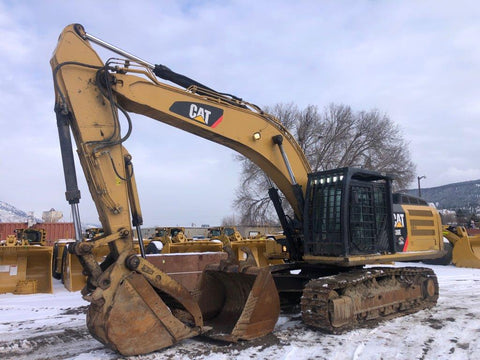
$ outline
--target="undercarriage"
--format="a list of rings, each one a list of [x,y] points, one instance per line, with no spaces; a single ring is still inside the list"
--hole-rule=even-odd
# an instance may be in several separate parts
[[[394,268],[386,267],[377,267],[373,268],[357,269],[352,271],[312,280],[306,284],[301,300],[301,310],[304,323],[308,325],[329,333],[338,334],[359,327],[373,325],[377,322],[413,313],[423,309],[431,308],[436,304],[439,294],[437,277],[431,269],[415,267]]]

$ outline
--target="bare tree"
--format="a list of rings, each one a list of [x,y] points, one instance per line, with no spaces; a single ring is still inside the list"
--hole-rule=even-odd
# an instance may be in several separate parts
[[[242,159],[242,184],[237,191],[234,202],[240,214],[240,224],[245,225],[278,225],[278,218],[272,211],[270,198],[268,196],[267,190],[270,186],[270,182],[264,172],[257,166],[244,157]]]
[[[236,226],[237,224],[237,218],[235,215],[231,215],[229,216],[223,217],[221,221],[221,226]]]
[[[391,174],[394,178],[394,188],[398,189],[405,188],[413,180],[415,173],[415,164],[411,161],[407,143],[403,138],[398,126],[392,122],[386,114],[382,114],[377,110],[354,112],[349,106],[334,104],[329,105],[321,113],[316,106],[310,105],[301,111],[295,104],[278,104],[272,107],[265,108],[265,111],[277,117],[289,130],[295,137],[310,163],[313,171],[325,170],[349,166],[359,167]],[[263,171],[243,156],[236,157],[242,163],[241,182],[234,203],[240,211],[242,223],[274,223],[278,222],[269,200],[267,192],[270,183]]]

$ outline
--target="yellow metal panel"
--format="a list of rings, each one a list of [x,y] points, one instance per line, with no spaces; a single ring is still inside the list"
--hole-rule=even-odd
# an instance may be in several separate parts
[[[18,286],[23,289],[16,293],[30,293],[26,290],[30,289],[31,293],[37,292],[42,293],[52,293],[52,247],[40,246],[13,246],[9,247],[0,247],[0,293],[15,292]],[[36,282],[35,286],[26,285],[29,282]]]
[[[441,220],[440,216],[435,208],[428,208],[424,205],[412,205],[402,204],[402,207],[405,212],[407,227],[407,235],[408,245],[406,248],[406,252],[429,250],[443,250],[443,241]]]

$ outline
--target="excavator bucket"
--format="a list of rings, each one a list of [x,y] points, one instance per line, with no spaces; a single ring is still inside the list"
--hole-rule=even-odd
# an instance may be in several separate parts
[[[144,354],[166,347],[170,346],[183,339],[198,335],[200,331],[200,327],[191,327],[180,320],[178,316],[164,301],[144,277],[137,273],[133,272],[122,281],[115,294],[111,304],[107,312],[102,306],[91,305],[88,310],[87,317],[87,325],[92,335],[111,348],[125,356]]]
[[[203,271],[210,264],[217,264],[226,259],[228,255],[224,252],[212,252],[196,253],[190,252],[188,253],[152,254],[147,254],[146,259],[160,270],[167,274],[186,288],[192,293],[198,292]]]
[[[205,335],[215,339],[232,342],[240,340],[251,340],[268,334],[273,331],[280,312],[280,303],[278,293],[272,276],[268,267],[249,266],[244,268],[240,265],[210,265],[205,268],[201,282],[198,301],[204,320],[205,325],[213,329]]]
[[[174,344],[183,339],[202,334],[220,340],[232,342],[257,338],[272,332],[279,316],[280,304],[276,287],[268,267],[260,268],[250,264],[253,257],[250,251],[246,261],[231,265],[228,259],[216,264],[207,265],[202,275],[199,290],[188,291],[184,286],[146,260],[139,259],[136,266],[142,273],[133,271],[122,277],[121,281],[115,281],[105,290],[97,290],[91,295],[87,318],[87,325],[91,334],[99,341],[125,356],[145,354]]]
[[[451,228],[447,226],[444,230],[444,235],[453,245],[452,258],[452,262],[455,266],[459,267],[480,268],[480,234],[474,235],[469,235],[466,228],[460,227]]]
[[[87,325],[91,334],[102,343],[125,356],[145,354],[170,346],[184,339],[199,335],[204,331],[202,316],[200,309],[195,299],[186,288],[143,258],[132,255],[133,262],[129,262],[129,268],[138,270],[134,271],[118,273],[122,266],[115,264],[105,271],[112,273],[111,281],[100,280],[100,284],[104,289],[98,288],[90,295],[83,296],[91,302],[87,314]],[[85,288],[82,293],[89,293]]]
[[[46,246],[0,246],[0,293],[30,294],[39,293],[52,293],[52,247]]]

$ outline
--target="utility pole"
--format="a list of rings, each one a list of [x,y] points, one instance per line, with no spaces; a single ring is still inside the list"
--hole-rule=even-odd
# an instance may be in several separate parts
[[[418,196],[421,197],[421,188],[420,181],[425,178],[427,177],[425,176],[419,176],[417,177],[418,183]]]

